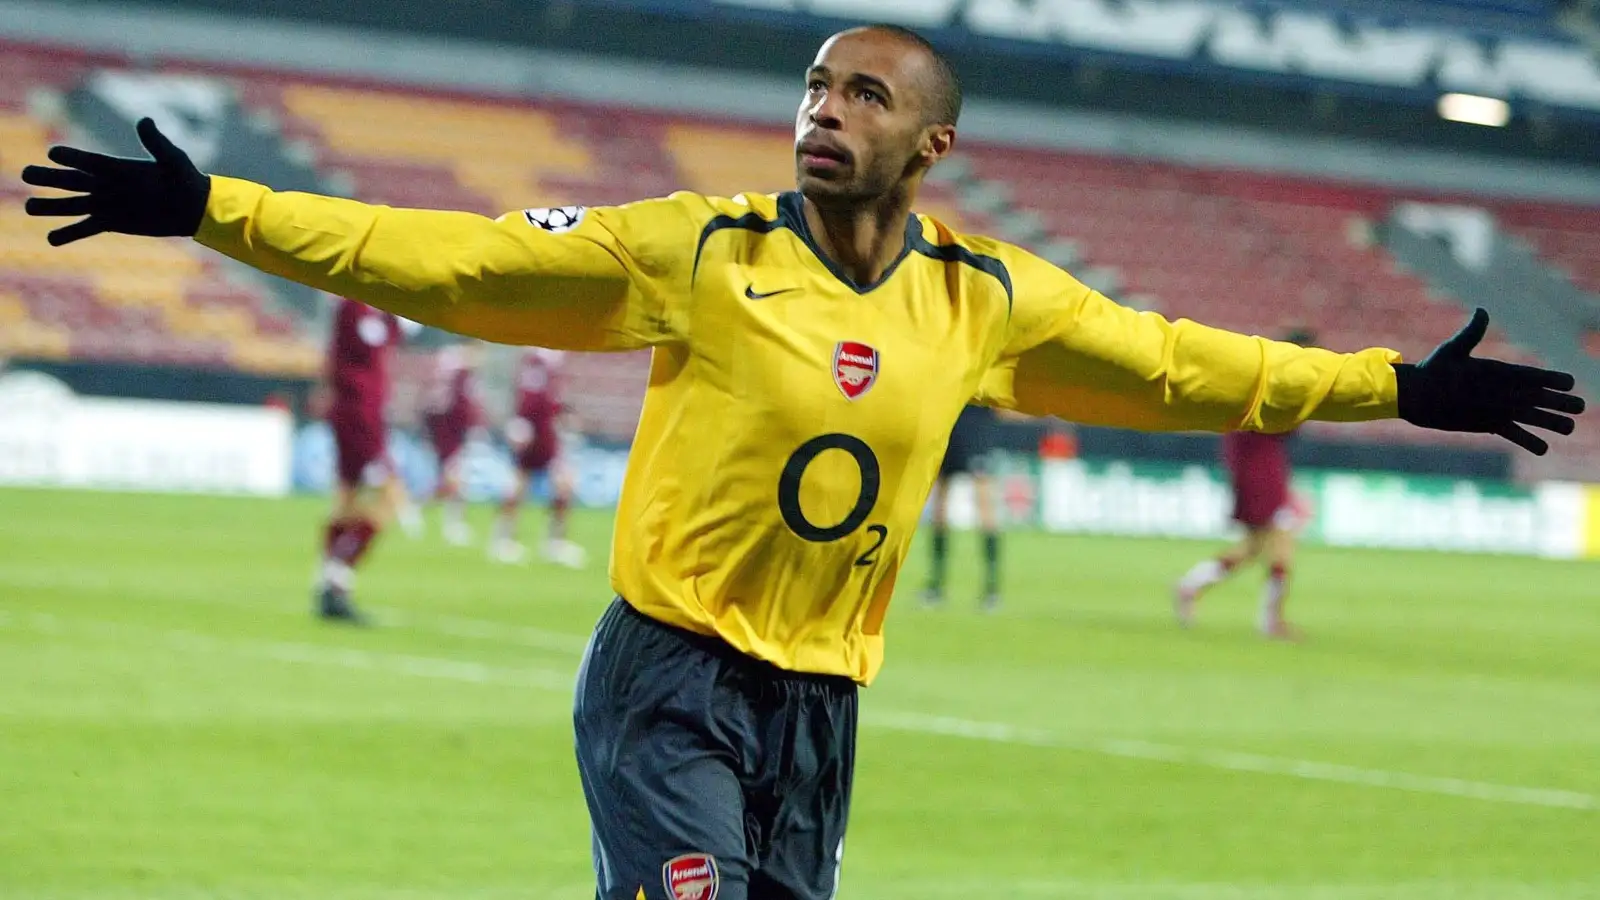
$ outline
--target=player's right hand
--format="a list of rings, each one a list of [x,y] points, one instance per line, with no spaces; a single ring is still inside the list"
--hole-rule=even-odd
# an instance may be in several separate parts
[[[67,146],[53,146],[47,157],[65,169],[34,165],[24,168],[21,179],[31,185],[77,192],[73,197],[28,198],[24,208],[30,216],[85,217],[50,232],[47,240],[55,247],[106,232],[148,236],[193,236],[199,228],[210,193],[210,179],[146,117],[135,126],[141,143],[151,156],[150,160],[116,157]]]

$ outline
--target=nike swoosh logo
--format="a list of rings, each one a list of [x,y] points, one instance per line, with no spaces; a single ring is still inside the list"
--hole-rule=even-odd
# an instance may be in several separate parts
[[[766,293],[759,293],[755,292],[753,284],[746,286],[745,294],[746,298],[752,300],[762,300],[776,295],[793,291],[798,289],[792,288],[788,288]]]

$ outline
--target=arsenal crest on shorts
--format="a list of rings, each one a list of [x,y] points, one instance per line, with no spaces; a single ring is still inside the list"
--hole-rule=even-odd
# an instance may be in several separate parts
[[[851,341],[842,341],[837,344],[834,355],[833,372],[836,383],[847,399],[856,400],[869,390],[875,382],[879,371],[880,359],[878,351],[872,347],[863,343]]]
[[[714,857],[706,854],[685,854],[669,860],[663,867],[663,875],[667,896],[673,900],[715,900],[720,884],[719,875]]]

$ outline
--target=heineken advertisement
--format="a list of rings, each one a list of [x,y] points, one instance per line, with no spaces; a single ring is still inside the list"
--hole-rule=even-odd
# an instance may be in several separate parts
[[[1335,546],[1532,555],[1560,558],[1600,557],[1600,486],[1551,482],[1528,489],[1499,483],[1392,474],[1309,470],[1296,474],[1294,488],[1313,513],[1302,534],[1307,543]],[[998,488],[998,515],[1008,528],[1039,528],[1048,532],[1221,540],[1234,534],[1231,491],[1221,470],[1207,466],[1137,462],[1040,459],[1034,455],[996,452],[987,461]],[[579,504],[607,508],[616,504],[627,457],[626,450],[577,447],[574,454]],[[497,500],[510,482],[511,462],[506,449],[492,442],[474,440],[465,450],[464,488],[469,500]],[[292,484],[299,491],[326,492],[332,480],[332,445],[325,425],[316,422],[301,429],[294,441]],[[414,494],[429,496],[438,474],[431,451],[405,433],[391,434],[390,451]],[[946,506],[954,528],[972,528],[978,520],[971,480],[959,475],[951,485]]]
[[[1296,474],[1295,490],[1309,500],[1314,512],[1303,539],[1324,545],[1575,557],[1600,553],[1600,542],[1592,535],[1600,493],[1580,485],[1551,483],[1528,489],[1494,483],[1386,474],[1310,471]],[[1221,539],[1233,532],[1230,491],[1221,472],[1207,467],[1072,460],[1044,462],[1038,466],[1037,522],[1044,530],[1061,532]]]
[[[1296,474],[1294,490],[1309,502],[1313,515],[1302,536],[1309,543],[1337,546],[1600,558],[1600,488],[1564,483],[1545,483],[1531,489],[1497,483],[1403,475],[1311,470]],[[1051,532],[1183,538],[1220,539],[1234,534],[1230,491],[1222,471],[1207,466],[1115,461],[1039,460],[1022,455],[997,454],[993,461],[1005,520],[1013,527],[1035,526]],[[949,508],[952,524],[959,528],[975,525],[976,509],[970,483],[959,477],[950,489]]]
[[[1416,548],[1476,552],[1574,555],[1577,545],[1570,537],[1581,533],[1582,519],[1561,502],[1561,492],[1550,487],[1532,491],[1505,486],[1444,479],[1423,479],[1390,475],[1316,474],[1309,478],[1320,513],[1314,523],[1315,537],[1330,545]],[[1571,548],[1572,553],[1562,553],[1561,548]]]
[[[1041,466],[1039,522],[1046,531],[1201,538],[1216,538],[1228,534],[1231,497],[1227,486],[1217,473],[1199,466],[1183,467],[1123,463],[1093,463],[1075,460],[1046,462]]]

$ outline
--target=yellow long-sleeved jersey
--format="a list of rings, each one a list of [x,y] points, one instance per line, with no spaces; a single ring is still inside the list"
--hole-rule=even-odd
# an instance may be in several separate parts
[[[1119,306],[1043,260],[1004,242],[954,233],[932,218],[909,216],[900,258],[875,285],[854,284],[816,250],[798,193],[714,198],[687,193],[615,207],[530,210],[492,219],[465,213],[393,209],[306,194],[278,193],[248,182],[216,177],[198,240],[247,264],[441,328],[498,342],[592,351],[654,348],[649,384],[620,500],[609,571],[615,590],[647,616],[722,639],[746,653],[792,670],[846,675],[867,684],[882,666],[884,614],[955,418],[968,400],[1089,423],[1153,430],[1289,430],[1307,419],[1355,421],[1396,415],[1395,352],[1379,349],[1345,355],[1242,336]]]

